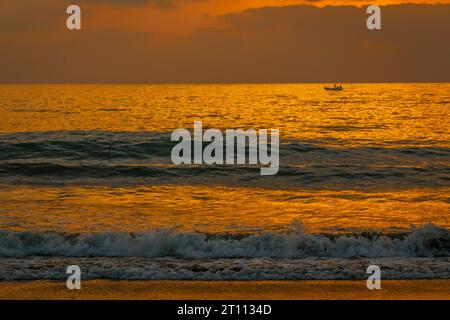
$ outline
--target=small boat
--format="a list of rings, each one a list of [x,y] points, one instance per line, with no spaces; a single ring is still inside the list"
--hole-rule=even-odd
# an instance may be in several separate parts
[[[324,87],[325,90],[332,91],[342,91],[343,89],[344,88],[340,85],[337,86],[335,83],[333,87]]]

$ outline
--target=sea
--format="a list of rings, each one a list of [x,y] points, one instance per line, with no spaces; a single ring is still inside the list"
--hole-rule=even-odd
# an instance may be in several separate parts
[[[65,279],[68,265],[79,265],[83,279],[172,280],[241,280],[366,279],[368,265],[379,265],[383,279],[450,279],[450,84],[419,83],[397,84],[345,84],[342,92],[325,91],[322,84],[161,84],[143,85],[0,85],[0,280]],[[171,151],[177,142],[171,141],[172,131],[182,128],[193,131],[194,121],[202,121],[204,129],[279,129],[279,168],[277,175],[262,176],[257,165],[172,164]]]

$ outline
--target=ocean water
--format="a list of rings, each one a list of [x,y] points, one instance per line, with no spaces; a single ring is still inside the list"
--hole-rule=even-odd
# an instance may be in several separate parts
[[[450,278],[450,97],[450,84],[347,84],[343,92],[326,92],[317,84],[271,84],[181,85],[0,85],[0,280],[29,279],[65,279],[67,265],[80,264],[83,278],[138,279],[361,279],[367,277],[366,268],[372,264],[380,265],[383,278]],[[178,128],[193,129],[194,121],[202,121],[204,128],[280,129],[280,170],[276,176],[261,176],[258,166],[172,165],[170,154],[175,142],[170,141],[172,131]]]

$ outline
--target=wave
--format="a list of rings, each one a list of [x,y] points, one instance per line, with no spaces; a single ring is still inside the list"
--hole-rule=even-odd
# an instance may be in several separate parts
[[[172,147],[177,143],[170,141],[170,133],[146,133],[124,132],[99,132],[95,131],[81,132],[69,132],[32,132],[0,135],[0,147],[2,151],[0,155],[0,161],[23,159],[39,159],[70,160],[74,161],[81,160],[100,160],[109,161],[121,159],[131,159],[142,160],[152,158],[159,156],[165,157],[170,155]]]
[[[155,258],[168,257],[187,259],[259,258],[294,259],[313,257],[336,258],[364,257],[369,258],[392,257],[450,257],[450,230],[430,224],[417,228],[413,228],[409,233],[383,234],[376,232],[365,232],[350,234],[310,234],[305,232],[298,221],[294,221],[292,231],[285,233],[264,232],[257,234],[204,234],[192,232],[180,232],[174,229],[165,229],[153,231],[134,233],[111,232],[88,234],[65,234],[50,232],[34,232],[0,231],[0,257],[50,256],[75,257],[151,257]]]
[[[382,279],[448,279],[450,275],[449,265],[450,258],[383,258],[367,259],[363,258],[353,259],[329,258],[281,259],[256,258],[250,259],[189,260],[168,258],[112,257],[70,258],[66,257],[36,257],[32,258],[16,258],[0,259],[0,280],[39,280],[43,279],[60,280],[67,279],[66,269],[70,265],[77,264],[81,269],[81,279],[167,280],[308,280],[367,279],[368,275],[366,271],[368,266],[377,265],[381,267],[382,273]]]
[[[286,189],[299,187],[341,190],[362,188],[367,190],[372,189],[395,189],[421,187],[434,188],[443,188],[448,187],[450,179],[450,167],[365,167],[348,165],[344,166],[326,166],[316,165],[308,167],[295,167],[281,166],[276,176],[261,176],[259,166],[237,166],[217,165],[213,166],[191,165],[184,165],[180,166],[159,164],[137,164],[129,165],[84,163],[79,164],[63,163],[6,163],[0,164],[0,184],[66,185],[122,185],[126,186],[143,185],[177,184],[202,185],[221,185]]]
[[[450,156],[450,148],[441,147],[430,142],[429,146],[415,145],[411,140],[405,145],[390,145],[374,147],[358,147],[340,146],[335,140],[333,147],[326,141],[304,141],[282,140],[280,147],[280,169],[276,177],[261,177],[259,168],[255,166],[232,166],[228,165],[204,166],[173,166],[170,155],[175,142],[170,141],[170,132],[115,132],[89,131],[69,132],[35,132],[6,134],[0,135],[0,183],[49,184],[68,183],[101,185],[106,184],[137,184],[180,183],[215,183],[250,186],[298,187],[305,186],[316,188],[347,188],[446,187],[450,179],[450,170],[447,160]]]
[[[0,135],[0,161],[5,161],[29,159],[48,159],[72,161],[87,160],[101,160],[111,162],[123,160],[149,160],[157,158],[166,158],[169,164],[171,151],[177,143],[170,140],[171,132],[120,132],[98,131],[57,131],[55,132],[29,132]],[[289,163],[317,162],[320,158],[327,157],[326,162],[343,163],[350,158],[366,163],[383,163],[387,164],[420,162],[425,158],[429,161],[443,163],[450,155],[450,148],[436,145],[438,142],[429,142],[428,146],[416,145],[416,141],[402,141],[400,146],[397,141],[381,146],[364,146],[354,147],[342,145],[337,140],[329,141],[325,140],[299,141],[287,139],[281,140],[280,149],[280,154]],[[298,158],[300,154],[302,158]]]

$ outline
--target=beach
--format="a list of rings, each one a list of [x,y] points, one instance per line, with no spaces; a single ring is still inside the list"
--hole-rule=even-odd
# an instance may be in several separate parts
[[[367,300],[372,299],[390,300],[427,299],[450,300],[450,279],[441,280],[387,280],[382,282],[382,290],[368,290],[365,281],[357,280],[338,280],[286,281],[128,281],[94,280],[83,281],[81,290],[67,290],[64,281],[12,281],[0,282],[0,299],[5,300],[11,299],[54,300],[83,300],[87,299],[114,300],[214,300],[241,300],[321,300],[326,299],[339,300],[358,299]]]

